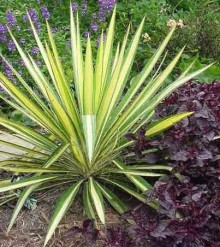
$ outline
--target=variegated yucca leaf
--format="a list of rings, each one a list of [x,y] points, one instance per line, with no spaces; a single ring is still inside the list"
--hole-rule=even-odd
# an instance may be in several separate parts
[[[48,42],[41,41],[29,16],[29,20],[32,30],[47,70],[47,74],[40,70],[35,60],[21,48],[13,34],[9,31],[19,53],[34,84],[34,90],[7,61],[4,57],[3,58],[11,69],[18,81],[18,85],[14,85],[4,74],[0,73],[0,85],[10,97],[0,96],[4,100],[16,110],[24,114],[45,131],[43,132],[20,123],[0,115],[0,125],[8,129],[8,132],[1,131],[0,138],[0,145],[6,147],[20,151],[15,155],[7,149],[1,150],[0,154],[7,155],[8,158],[0,162],[0,169],[25,174],[25,178],[13,183],[8,179],[0,181],[0,191],[5,193],[0,199],[0,205],[15,199],[17,195],[13,191],[19,188],[25,187],[20,194],[7,231],[11,229],[21,209],[30,196],[36,191],[47,189],[65,184],[69,186],[58,202],[51,220],[45,243],[45,247],[62,218],[72,203],[77,193],[83,193],[83,201],[85,210],[89,218],[98,218],[105,224],[105,198],[112,207],[121,214],[128,208],[112,190],[118,189],[126,192],[144,203],[145,197],[142,193],[152,187],[145,178],[162,176],[166,172],[170,172],[171,168],[163,164],[156,165],[140,164],[124,164],[121,153],[124,148],[131,146],[133,142],[126,139],[125,135],[129,132],[135,133],[150,120],[157,105],[177,88],[189,80],[206,70],[209,66],[189,74],[190,67],[179,76],[170,85],[164,86],[165,81],[171,73],[183,53],[183,48],[168,65],[164,70],[155,72],[155,66],[163,62],[162,55],[173,34],[175,27],[170,31],[155,53],[139,74],[132,78],[130,74],[144,24],[143,20],[129,44],[130,26],[127,31],[121,45],[114,49],[114,35],[116,10],[114,10],[107,32],[106,40],[102,32],[96,58],[89,37],[84,51],[81,39],[78,16],[74,17],[70,10],[70,23],[72,56],[73,86],[67,77],[54,40],[49,24],[47,22]],[[166,129],[192,113],[182,113],[175,116],[155,122],[146,129],[146,135],[150,137]],[[18,142],[14,143],[12,138],[16,136]],[[8,135],[9,139],[1,138]],[[151,204],[154,208],[156,204]]]

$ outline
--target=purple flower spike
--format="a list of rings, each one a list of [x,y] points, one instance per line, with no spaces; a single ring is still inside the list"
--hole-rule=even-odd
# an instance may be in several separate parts
[[[27,14],[24,14],[22,18],[24,22],[27,22],[28,18]]]
[[[8,49],[11,53],[12,52],[16,50],[16,47],[13,41],[14,40],[9,40],[8,45]]]
[[[72,11],[75,12],[78,10],[78,3],[77,2],[73,2],[72,5]]]
[[[87,38],[91,37],[90,36],[90,32],[89,31],[85,31],[84,33],[84,37]]]
[[[26,42],[24,38],[21,38],[19,41],[19,43],[23,45],[24,43],[25,45],[25,41]]]
[[[36,29],[39,34],[41,28],[41,24],[38,20],[38,22],[36,22]]]
[[[96,41],[97,48],[100,44],[101,38],[102,37],[99,37]],[[103,35],[103,41],[107,40],[106,39],[106,35],[104,33]]]
[[[0,23],[0,34],[6,34],[7,33],[7,29],[4,25]]]
[[[20,63],[22,67],[25,67],[25,63],[23,59],[19,61],[21,62]]]
[[[4,90],[0,85],[0,93],[4,92]],[[2,101],[0,101],[0,106],[2,103]]]
[[[85,15],[87,10],[87,0],[84,0],[82,4],[82,15]]]
[[[99,0],[99,20],[100,22],[104,22],[105,20],[106,15],[109,14],[114,7],[116,3],[116,0]]]
[[[41,13],[44,19],[49,20],[50,16],[50,13],[47,7],[46,6],[42,6],[41,9]]]
[[[91,23],[91,29],[95,32],[97,32],[98,28],[98,26],[96,22],[92,22],[94,23]]]
[[[0,43],[6,43],[7,42],[7,38],[6,34],[0,34]]]
[[[37,60],[36,63],[38,67],[41,67],[42,65],[41,61]]]
[[[31,51],[31,52],[33,55],[37,55],[39,51],[39,48],[37,47],[33,47]]]
[[[13,75],[12,71],[9,66],[5,63],[4,66],[5,74],[7,78],[12,79]]]
[[[52,33],[56,33],[57,29],[56,27],[51,27],[51,31]]]
[[[28,12],[32,21],[32,22],[36,23],[38,20],[38,15],[35,9],[31,8],[30,8]]]
[[[6,16],[7,23],[10,28],[16,25],[16,21],[17,22],[15,17],[12,11],[7,11]]]
[[[71,46],[71,39],[68,39],[66,42],[67,47],[68,46]]]

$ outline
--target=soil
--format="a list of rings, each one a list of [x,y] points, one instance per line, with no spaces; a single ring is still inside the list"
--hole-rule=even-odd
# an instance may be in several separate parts
[[[56,201],[61,194],[63,189],[55,190],[50,190],[46,192],[41,192],[36,194],[36,198],[38,203],[36,209],[32,210],[24,208],[18,217],[16,223],[7,236],[6,230],[16,202],[12,202],[0,208],[0,247],[43,247],[44,239],[46,235],[48,224],[53,212]],[[82,205],[81,200],[77,199],[73,204],[64,218],[59,225],[52,239],[48,245],[48,247],[88,247],[85,242],[84,238],[79,234],[78,234],[72,238],[65,237],[65,233],[74,226],[82,226],[82,222],[87,218],[83,213],[83,209]],[[119,215],[110,208],[106,208],[106,219],[108,226],[116,224],[120,224]],[[99,227],[100,231],[100,235],[104,235],[105,228],[100,224]],[[96,245],[96,247],[100,247],[103,246],[103,241],[99,240]]]

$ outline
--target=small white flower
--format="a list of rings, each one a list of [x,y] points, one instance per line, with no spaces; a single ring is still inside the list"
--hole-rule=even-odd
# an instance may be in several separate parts
[[[167,12],[167,9],[163,7],[162,7],[159,12],[162,13]]]
[[[183,28],[185,26],[183,22],[183,20],[179,19],[177,23],[177,26],[181,28]]]
[[[151,38],[148,33],[144,33],[142,36],[143,38],[143,42],[147,42],[151,40]]]
[[[177,25],[177,23],[174,19],[170,19],[167,23],[167,27],[169,27],[171,29]]]

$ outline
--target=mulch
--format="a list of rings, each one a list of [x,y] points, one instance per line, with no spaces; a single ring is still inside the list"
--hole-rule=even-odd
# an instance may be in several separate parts
[[[44,239],[46,235],[48,224],[53,213],[56,202],[63,190],[63,187],[58,190],[52,190],[36,193],[37,205],[36,209],[32,210],[24,208],[18,217],[16,223],[10,232],[6,235],[6,230],[16,202],[12,202],[0,208],[0,247],[43,247]],[[75,226],[81,227],[83,222],[86,218],[83,212],[83,205],[79,197],[73,204],[59,225],[51,241],[49,242],[48,247],[88,247],[85,242],[84,238],[79,234],[71,238],[67,238],[65,234],[68,230]],[[107,208],[106,213],[106,221],[108,226],[120,223],[119,215],[114,212],[111,208]],[[105,230],[102,225],[99,225],[101,237],[103,235]],[[99,240],[95,247],[99,247],[103,246],[103,240]]]

